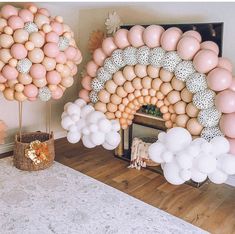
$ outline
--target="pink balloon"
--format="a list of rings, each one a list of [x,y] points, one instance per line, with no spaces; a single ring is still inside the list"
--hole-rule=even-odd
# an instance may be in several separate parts
[[[143,35],[143,40],[146,45],[151,48],[157,47],[160,46],[160,40],[161,36],[165,30],[164,29],[164,28],[158,25],[150,25],[144,30]]]
[[[19,29],[24,27],[24,21],[18,16],[11,16],[8,20],[8,25],[14,30]]]
[[[48,17],[50,16],[50,12],[46,9],[44,8],[40,8],[38,11],[38,13],[42,14]]]
[[[126,29],[120,29],[115,33],[114,37],[114,41],[118,48],[123,49],[126,47],[130,46],[130,44],[128,40],[128,30]]]
[[[30,75],[35,79],[40,79],[45,77],[46,75],[46,69],[43,65],[39,64],[33,64],[30,69]]]
[[[79,92],[79,96],[78,94],[79,98],[82,98],[84,101],[89,102],[90,102],[89,93],[89,91],[85,89],[81,89]]]
[[[230,145],[230,149],[229,153],[235,155],[235,138],[227,138],[227,140],[228,140]]]
[[[0,83],[5,83],[7,80],[1,73],[0,76]]]
[[[56,71],[49,71],[48,73],[47,71],[46,77],[48,84],[55,85],[59,84],[61,81],[61,75]]]
[[[235,92],[235,78],[233,78],[230,86],[229,89]]]
[[[217,67],[223,68],[231,72],[232,72],[233,68],[232,70],[232,64],[227,58],[219,57],[219,61]]]
[[[226,89],[229,88],[232,82],[232,74],[228,70],[221,68],[216,68],[209,72],[208,76],[207,74],[207,79],[208,87],[215,91],[221,91]]]
[[[180,40],[177,45],[177,52],[182,59],[187,60],[192,60],[196,53],[198,52],[200,48],[200,44],[198,40],[194,37],[190,36],[183,36]]]
[[[8,80],[12,80],[16,79],[18,75],[18,71],[13,67],[12,67],[9,65],[5,65],[2,70],[2,73],[3,77],[4,77]]]
[[[218,56],[219,53],[219,48],[217,44],[215,42],[211,41],[205,41],[201,43],[201,49],[206,49],[214,51]]]
[[[191,36],[195,38],[199,41],[200,44],[202,40],[202,38],[199,32],[192,30],[188,30],[190,31],[185,31],[187,32],[183,33],[183,36]]]
[[[16,16],[18,15],[18,11],[17,8],[13,7],[15,6],[9,5],[4,5],[1,9],[1,13],[2,17],[5,17],[3,18],[8,19],[10,17],[15,15]]]
[[[35,98],[38,94],[38,89],[35,85],[31,84],[27,85],[25,85],[24,90],[24,92],[23,90],[25,96],[29,98]]]
[[[22,19],[24,22],[32,22],[34,17],[32,13],[27,9],[22,9],[20,10],[19,11],[19,15]]]
[[[235,92],[234,92],[230,90],[225,90],[221,92],[220,92],[216,95],[215,102],[216,108],[223,113],[231,113],[235,112]]]
[[[12,56],[16,59],[22,59],[26,57],[27,55],[27,50],[24,46],[24,45],[16,43],[17,44],[13,44],[10,50]]]
[[[59,53],[56,57],[55,59],[57,63],[63,64],[66,63],[67,59],[67,58],[64,52],[59,52]]]
[[[93,60],[92,60],[88,62],[86,66],[86,70],[88,75],[92,77],[95,77],[96,75],[96,73],[99,67]]]
[[[235,113],[231,113],[227,114],[223,114],[220,120],[220,127],[221,131],[225,134],[224,135],[230,138],[235,138]]]
[[[106,59],[106,55],[105,54],[101,48],[99,48],[95,50],[93,54],[93,59],[98,66],[103,66],[104,60]]]
[[[52,92],[52,98],[56,100],[60,99],[63,95],[63,91],[60,87],[56,86],[58,87],[53,91]]]
[[[58,52],[60,52],[57,44],[55,43],[47,43],[44,45],[44,49],[43,49],[46,56],[54,58],[55,57],[60,53]]]
[[[133,47],[139,47],[144,45],[143,37],[143,33],[145,29],[144,27],[139,25],[136,25],[134,26],[129,30],[128,35],[128,39],[130,43]]]
[[[46,40],[47,42],[51,42],[58,43],[59,39],[59,35],[56,33],[52,31],[46,34]]]
[[[104,53],[108,56],[110,56],[115,49],[117,49],[117,47],[114,41],[113,37],[108,37],[104,39],[102,43],[102,49]]]
[[[168,28],[162,35],[160,40],[162,48],[166,50],[167,51],[172,51],[176,50],[178,42],[180,39],[183,33],[182,32],[180,29],[175,27],[170,27],[172,28]]]
[[[62,24],[55,21],[54,21],[50,24],[51,26],[53,31],[57,33],[59,35],[61,35],[63,32],[63,28]]]
[[[77,51],[78,50],[74,47],[70,46],[65,50],[65,54],[67,58],[67,59],[72,60],[76,57]]]
[[[78,48],[77,51],[75,58],[74,59],[75,63],[76,62],[80,61],[81,63],[82,59],[82,54],[80,50]]]
[[[204,50],[200,50],[195,56],[193,60],[193,64],[196,70],[200,73],[207,73],[211,70],[217,66],[218,62],[218,57],[215,52],[211,51],[212,50],[202,49]]]
[[[92,78],[91,77],[87,75],[88,76],[84,76],[82,79],[81,83],[83,88],[89,91],[92,90],[91,86],[91,82]]]
[[[73,76],[77,74],[78,70],[77,66],[75,65],[74,65],[71,70],[71,75]]]

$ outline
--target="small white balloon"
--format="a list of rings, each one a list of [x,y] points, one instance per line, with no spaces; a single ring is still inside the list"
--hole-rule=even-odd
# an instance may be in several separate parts
[[[205,153],[206,154],[210,154],[212,151],[212,145],[208,142],[204,142],[206,143],[202,143],[200,147],[201,147],[201,151]]]
[[[120,134],[118,132],[112,131],[108,133],[107,133],[105,137],[105,140],[109,145],[117,147],[119,144],[121,140]]]
[[[194,182],[200,183],[206,180],[207,178],[207,174],[203,173],[199,171],[194,168],[192,168],[191,173],[192,173],[191,178]]]
[[[68,115],[72,116],[74,114],[78,116],[79,116],[80,119],[80,114],[81,110],[80,107],[76,106],[78,105],[72,103],[72,104],[69,105],[67,109],[67,111]]]
[[[74,102],[77,106],[81,108],[85,106],[86,104],[86,102],[82,99],[80,98],[78,99]]]
[[[71,125],[69,129],[69,132],[77,132],[77,128],[76,125]]]
[[[83,145],[88,148],[94,148],[96,145],[93,143],[91,141],[89,137],[90,136],[83,136],[82,139]]]
[[[97,111],[93,111],[95,112],[91,112],[88,116],[87,114],[87,122],[92,123],[97,123],[100,119],[104,119],[106,118],[103,112]]]
[[[90,132],[94,133],[98,131],[98,126],[95,124],[91,124],[89,128]]]
[[[85,135],[89,135],[90,133],[89,127],[84,127],[82,130],[82,134]]]
[[[199,154],[201,150],[200,151],[200,146],[196,144],[191,144],[186,148],[186,152],[193,158],[197,157]]]
[[[67,113],[68,112],[63,112],[61,116],[61,120],[62,119],[67,116],[68,116]]]
[[[65,104],[64,107],[64,111],[67,111],[67,109],[72,103],[73,102],[69,102]]]
[[[148,149],[148,153],[151,160],[157,163],[164,163],[165,161],[161,158],[161,154],[165,151],[166,151],[166,147],[160,142],[156,142],[152,144],[151,144]]]
[[[178,152],[176,156],[176,160],[180,168],[184,169],[188,169],[192,168],[193,162],[193,158],[185,151],[181,151],[179,152]]]
[[[230,145],[228,140],[225,137],[221,136],[216,136],[218,137],[214,137],[210,142],[212,146],[212,150],[214,155],[217,155],[224,154],[228,153],[230,149]]]
[[[166,163],[164,167],[164,172],[163,170],[164,176],[168,182],[174,185],[179,185],[184,183],[186,181],[182,179],[179,175],[180,170],[179,169],[177,165],[178,164],[172,163]]]
[[[101,145],[106,149],[109,150],[113,150],[117,147],[109,145],[107,142],[105,142]]]
[[[197,138],[193,140],[192,143],[194,145],[202,146],[200,145],[207,142],[204,138],[203,138]]]
[[[226,182],[228,178],[228,175],[220,170],[216,169],[213,173],[209,174],[208,177],[213,183],[217,184],[221,184]]]
[[[112,126],[112,130],[115,131],[119,131],[120,129],[120,125],[119,120],[110,120]]]
[[[171,162],[172,161],[174,156],[172,152],[170,151],[166,151],[161,154],[161,158],[167,163]]]
[[[225,154],[224,157],[221,158],[222,163],[221,167],[224,172],[229,175],[231,175],[235,174],[235,156],[231,154]]]
[[[67,134],[67,138],[70,143],[74,144],[79,142],[81,138],[81,134],[78,132],[70,132]]]
[[[77,130],[80,131],[86,126],[86,121],[83,119],[81,119],[76,122]]]
[[[70,126],[72,126],[74,123],[70,117],[68,116],[66,116],[62,119],[61,123],[62,127],[66,130],[69,130]]]
[[[162,131],[162,133],[161,131],[158,135],[158,140],[163,143],[164,143],[166,138],[166,133]]]
[[[80,120],[80,113],[79,115],[75,114],[73,114],[70,116],[73,121],[76,122]]]
[[[91,105],[87,105],[83,107],[82,106],[81,113],[81,118],[85,119],[90,113],[94,112],[94,107],[91,106]]]
[[[91,142],[96,145],[102,145],[105,141],[105,134],[102,132],[94,132],[96,133],[92,133],[90,136]]]
[[[98,123],[99,130],[105,133],[107,133],[111,131],[112,126],[111,122],[107,119],[101,119]]]
[[[191,174],[192,176],[191,170],[186,169],[182,169],[182,171],[181,169],[179,174],[181,178],[185,181],[187,181],[191,179]]]
[[[216,158],[212,155],[202,155],[196,159],[195,165],[197,165],[198,170],[203,173],[208,174],[214,172],[216,170],[217,162]]]

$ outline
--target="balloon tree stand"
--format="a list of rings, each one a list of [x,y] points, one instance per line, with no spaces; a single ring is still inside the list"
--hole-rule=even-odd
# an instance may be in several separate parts
[[[128,129],[128,149],[125,149],[124,146],[125,138],[124,134],[124,130],[121,129],[120,132],[121,137],[121,141],[118,147],[116,148],[115,153],[115,157],[122,160],[130,162],[131,160],[131,149],[133,137],[133,124],[137,124],[138,125],[147,127],[159,130],[166,131],[166,127],[165,126],[164,121],[162,118],[144,114],[140,113],[136,113],[136,114],[133,120],[133,123]],[[154,172],[163,175],[163,171],[160,165],[156,166],[146,166],[146,168],[143,168]],[[207,180],[201,183],[197,183],[191,180],[184,183],[197,188],[198,188],[204,184]]]

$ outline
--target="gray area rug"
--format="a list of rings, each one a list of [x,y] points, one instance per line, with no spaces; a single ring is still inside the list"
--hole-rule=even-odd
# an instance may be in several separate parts
[[[12,158],[5,158],[0,160],[0,234],[48,234],[52,233],[63,234],[101,234],[105,233],[136,234],[151,234],[155,233],[168,234],[175,234],[182,233],[186,234],[197,233],[208,233],[200,229],[157,208],[151,206],[126,194],[59,163],[55,162],[51,168],[42,171],[34,172],[29,172],[21,171],[13,167],[12,162]]]

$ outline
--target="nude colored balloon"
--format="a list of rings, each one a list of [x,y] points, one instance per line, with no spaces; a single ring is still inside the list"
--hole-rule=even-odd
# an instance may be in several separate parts
[[[15,92],[14,95],[14,99],[18,101],[23,102],[23,101],[27,100],[27,98],[24,94],[23,92]]]
[[[226,69],[227,70],[230,72],[232,72],[233,68],[232,67],[232,63],[226,58],[220,57],[218,63],[217,67]]]
[[[82,79],[81,83],[83,88],[90,91],[91,90],[92,90],[91,86],[91,82],[92,78],[91,77],[87,75],[88,76],[84,76]]]
[[[57,44],[55,43],[53,43],[49,42],[51,43],[46,43],[44,46],[43,50],[46,56],[54,58],[59,54],[59,49]]]
[[[168,101],[172,104],[174,104],[179,101],[181,100],[180,93],[180,92],[174,90],[172,91],[169,93],[168,93],[167,97]]]
[[[139,47],[144,45],[143,37],[144,27],[139,25],[136,25],[134,26],[129,30],[128,35],[128,39],[131,45],[135,47]]]
[[[160,88],[161,93],[164,95],[166,95],[173,90],[173,89],[170,83],[162,83],[161,87]]]
[[[31,84],[27,85],[26,85],[24,89],[24,95],[29,98],[35,98],[38,94],[38,89],[35,85]]]
[[[207,76],[207,80],[208,86],[209,88],[215,91],[221,91],[226,89],[229,88],[232,82],[232,74],[228,70],[221,68],[216,68],[209,72],[209,73]]]
[[[50,71],[46,73],[46,78],[48,83],[54,85],[55,85],[59,84],[61,80],[61,76],[60,73],[59,73],[56,71]]]
[[[32,22],[34,17],[32,13],[27,9],[20,9],[19,11],[19,15],[24,22]]]
[[[178,91],[180,91],[185,88],[185,82],[179,80],[175,77],[173,77],[171,81],[171,84],[173,88],[174,89]]]
[[[191,36],[195,38],[199,41],[200,44],[202,40],[202,38],[199,32],[192,30],[190,30],[185,32],[184,31],[183,36]]]
[[[52,93],[52,97],[55,101],[56,100],[60,99],[63,95],[63,90],[59,87],[57,86],[56,90],[54,91],[52,91],[51,95]],[[86,101],[85,98],[84,100]],[[80,92],[79,93],[80,95]]]
[[[225,90],[221,92],[220,92],[216,95],[215,102],[216,108],[223,113],[231,113],[235,112],[235,92],[230,90]]]
[[[33,64],[30,69],[30,74],[34,79],[38,79],[42,78],[46,76],[46,70],[44,66],[40,64]]]
[[[225,135],[226,136],[230,138],[235,138],[235,113],[231,113],[227,114],[223,114],[220,120],[220,128],[221,130]]]
[[[105,83],[105,87],[107,91],[111,94],[115,93],[118,86],[113,80],[109,80]]]
[[[103,66],[104,60],[106,59],[106,55],[105,54],[101,48],[99,48],[95,50],[93,54],[93,59],[95,63],[99,66]]]
[[[175,120],[176,123],[178,127],[182,127],[185,128],[189,119],[189,117],[185,114],[181,115],[178,115]]]
[[[19,29],[24,27],[24,21],[18,16],[12,16],[10,17],[9,17],[8,21],[8,25],[14,30]]]
[[[29,85],[28,84],[32,83],[32,77],[30,75],[26,73],[27,74],[22,73],[19,73],[18,80],[21,84],[25,85]]]
[[[18,43],[25,43],[29,38],[29,34],[26,30],[22,29],[18,29],[14,32],[13,37],[15,42]]]
[[[70,76],[62,78],[61,83],[60,83],[63,87],[68,88],[72,86],[74,82],[74,80],[72,76]]]
[[[110,98],[110,100],[113,104],[117,105],[121,104],[122,100],[123,99],[116,94],[112,94]]]
[[[61,35],[63,32],[63,25],[61,23],[54,21],[53,22],[52,21],[50,25],[52,29],[52,30],[58,34],[59,35]]]
[[[101,90],[98,94],[99,100],[104,103],[109,103],[110,101],[110,93],[105,90]]]
[[[215,52],[211,51],[212,50],[202,49],[204,50],[200,50],[195,56],[193,60],[193,64],[195,69],[200,73],[207,73],[217,66],[218,62],[218,57]]]
[[[149,89],[153,86],[151,84],[152,82],[152,78],[151,78],[147,76],[143,78],[142,79],[142,84],[144,88]]]
[[[126,47],[130,46],[130,44],[128,40],[128,30],[126,29],[119,29],[114,35],[114,41],[118,48],[123,49]]]
[[[161,47],[167,51],[172,51],[176,50],[177,44],[180,39],[182,35],[182,31],[178,28],[174,27],[170,27],[172,28],[169,28],[162,34],[160,42],[161,42]]]
[[[53,32],[48,32],[50,33],[47,33],[45,38],[46,40],[46,42],[58,43],[59,39],[59,35],[57,33]]]
[[[34,32],[30,34],[29,39],[34,45],[36,47],[42,47],[44,45],[45,41],[44,36],[40,35],[42,34],[38,32]]]
[[[194,37],[190,36],[183,36],[180,40],[177,45],[177,52],[180,57],[185,60],[192,60],[193,58],[200,49],[200,44],[198,40]]]
[[[125,85],[123,86],[125,91],[128,93],[133,93],[135,89],[134,88],[132,85],[133,84],[129,81],[127,81],[123,84]]]
[[[2,17],[5,17],[3,18],[8,19],[10,17],[16,15],[14,16],[18,15],[18,11],[17,8],[11,5],[4,5],[1,9],[1,13]]]
[[[88,75],[92,77],[95,77],[96,76],[97,68],[98,70],[98,65],[92,60],[88,62],[86,66],[86,70]]]
[[[33,83],[36,87],[41,88],[47,85],[47,80],[44,78],[40,78],[42,79],[35,79],[34,78]]]
[[[39,10],[38,8],[38,13],[40,13],[44,15],[49,17],[50,16],[50,12],[46,9],[44,8],[40,8]],[[57,19],[56,17],[55,19]]]
[[[134,71],[136,75],[134,76],[137,76],[141,78],[142,78],[146,76],[147,76],[147,66],[146,65],[138,64],[134,67]]]
[[[155,78],[159,77],[160,68],[154,67],[150,65],[147,67],[147,72],[148,76],[153,77],[151,78]]]
[[[185,114],[186,110],[186,103],[184,101],[180,101],[174,104],[174,109],[176,114]]]
[[[22,92],[24,89],[24,85],[19,83],[15,84],[15,85],[14,89],[15,87],[15,91],[20,92]]]
[[[139,90],[143,88],[142,81],[141,83],[141,78],[137,77],[132,80],[132,84],[135,90]]]
[[[42,64],[46,69],[47,71],[51,71],[55,69],[56,65],[56,63],[55,59],[48,57],[44,57],[43,62],[42,60]],[[30,52],[29,53],[30,55]]]
[[[97,102],[96,104],[95,102],[94,108],[95,106],[95,110],[100,111],[104,113],[108,110],[107,109],[106,104],[105,104],[101,102]]]
[[[158,25],[150,25],[144,30],[143,35],[143,40],[146,45],[151,48],[157,47],[160,46],[160,39],[163,32],[165,31],[164,28]]]
[[[0,46],[4,48],[10,48],[14,42],[13,37],[10,35],[5,34],[1,34],[0,37]]]
[[[1,73],[0,75],[0,82],[1,84],[6,82],[7,80]]]
[[[126,79],[123,74],[122,71],[119,71],[117,72],[113,75],[113,79],[116,84],[120,86],[121,86],[125,83]]]
[[[123,87],[119,86],[121,87],[118,87],[116,92],[119,97],[123,98],[127,96],[127,92],[125,91]]]
[[[36,14],[34,18],[34,21],[40,29],[41,29],[44,24],[49,24],[50,22],[48,17],[42,14]]]
[[[123,75],[125,78],[125,79],[130,81],[134,79],[136,76],[136,74],[133,66],[126,66],[123,70]]]
[[[187,88],[184,88],[181,92],[181,98],[184,102],[188,103],[192,101],[193,95]]]
[[[162,81],[166,82],[170,82],[172,79],[174,75],[174,74],[162,68],[160,71],[160,77]]]
[[[197,117],[200,110],[191,102],[187,104],[186,108],[186,112],[189,117]]]
[[[35,48],[31,51],[29,51],[28,56],[28,57],[31,61],[33,63],[40,63],[42,62],[44,58],[44,54],[42,50],[39,48]]]
[[[215,42],[211,41],[205,41],[201,43],[201,49],[206,49],[211,50],[216,53],[217,56],[219,53],[219,48],[217,44]]]
[[[76,56],[77,52],[77,49],[74,47],[70,46],[64,51],[66,52],[64,52],[67,58],[67,59],[72,60],[74,60]]]
[[[11,51],[11,55],[16,59],[22,59],[26,57],[27,55],[27,50],[24,46],[24,45],[16,43],[17,44],[13,44],[10,50]]]
[[[186,126],[187,130],[192,134],[190,135],[200,135],[201,131],[202,131],[203,127],[198,121],[197,118],[193,118],[189,119]]]
[[[152,88],[156,90],[159,90],[162,83],[163,83],[161,79],[157,78],[155,78],[154,80],[153,78],[152,84]]]
[[[25,44],[25,48],[30,51],[34,49],[34,45],[31,41],[27,41]]]
[[[108,56],[110,56],[115,49],[117,49],[117,47],[114,41],[113,37],[108,37],[104,39],[102,43],[102,51]]]
[[[57,58],[55,58],[57,63],[65,64],[67,60],[66,56],[64,52],[59,52],[59,54],[55,57]]]
[[[0,52],[0,60],[5,63],[8,63],[9,61],[12,57],[12,56],[9,49],[1,49]]]
[[[8,100],[10,101],[14,100],[14,90],[10,88],[6,88],[3,92],[4,97]]]
[[[15,68],[8,65],[5,65],[2,70],[2,75],[8,80],[13,80],[17,78],[18,74],[18,72]]]

